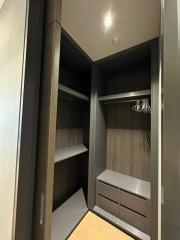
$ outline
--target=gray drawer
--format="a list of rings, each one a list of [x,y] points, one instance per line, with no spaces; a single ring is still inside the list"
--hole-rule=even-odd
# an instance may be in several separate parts
[[[98,206],[108,212],[118,217],[118,211],[119,205],[114,202],[103,197],[99,195],[97,195],[96,200],[96,202],[97,206]]]
[[[96,186],[97,195],[99,195],[99,194],[106,197],[107,198],[116,202],[117,203],[121,202],[120,201],[120,191],[119,189],[109,185],[97,180],[97,188]]]
[[[149,216],[150,214],[150,200],[144,199],[140,197],[134,195],[126,192],[122,190],[121,193],[121,204],[126,207],[131,209],[138,213],[139,213],[145,216]]]
[[[150,223],[148,218],[141,215],[132,211],[131,210],[124,207],[120,205],[119,206],[119,218],[124,221],[138,229],[145,233],[150,234]]]

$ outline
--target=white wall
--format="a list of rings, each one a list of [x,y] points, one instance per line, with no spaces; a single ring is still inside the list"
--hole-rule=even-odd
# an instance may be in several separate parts
[[[26,35],[26,28],[27,8],[28,0],[6,0],[0,10],[0,240],[13,240],[13,232],[14,226],[13,217],[15,217],[17,185],[18,173],[18,164],[19,144],[20,140],[19,137],[21,113],[21,102],[24,77],[23,69],[24,55],[25,55],[24,51]]]

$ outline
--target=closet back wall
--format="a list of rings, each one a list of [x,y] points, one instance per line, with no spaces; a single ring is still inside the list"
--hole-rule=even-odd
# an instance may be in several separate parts
[[[150,115],[146,115],[142,113],[133,112],[132,109],[134,103],[110,104],[107,107],[107,165],[107,169],[125,174],[134,177],[150,181]]]
[[[107,169],[145,180],[150,181],[150,138],[151,118],[150,114],[137,113],[132,110],[132,106],[137,102],[128,102],[124,101],[115,103],[113,101],[103,105],[104,116],[106,122],[107,140],[106,163]],[[128,50],[129,51],[124,51],[99,61],[97,64],[101,70],[103,76],[103,80],[99,80],[100,87],[99,92],[100,95],[110,95],[114,94],[146,90],[151,90],[151,42],[147,42],[143,44]]]

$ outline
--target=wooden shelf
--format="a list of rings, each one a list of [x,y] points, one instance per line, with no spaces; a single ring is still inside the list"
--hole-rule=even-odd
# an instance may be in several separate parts
[[[116,172],[108,170],[105,170],[104,172],[100,174],[97,178],[98,180],[106,183],[113,186],[131,193],[137,195],[146,199],[151,199],[151,183],[147,181],[146,181],[136,178],[126,175]]]
[[[85,95],[68,87],[63,85],[64,84],[59,84],[59,85],[58,89],[64,94],[68,97],[72,99],[74,99],[74,98],[79,100],[82,101],[89,101],[89,98]]]
[[[84,195],[82,188],[78,191],[70,198],[57,209],[53,212],[52,221],[52,229],[51,240],[62,240],[66,239],[73,230],[78,224],[87,212],[88,211]]]
[[[109,221],[116,226],[121,229],[138,239],[145,240],[149,240],[151,239],[149,235],[146,234],[134,227],[130,225],[118,218],[114,216],[108,212],[97,206],[95,206],[93,210],[100,216],[103,218],[104,218]]]
[[[78,155],[88,151],[88,150],[85,145],[81,144],[77,145],[75,145],[56,150],[55,156],[55,160],[54,162],[56,163],[64,160]]]
[[[143,91],[139,91],[124,93],[116,94],[104,96],[98,97],[99,101],[101,101],[105,103],[116,102],[126,100],[133,100],[145,97],[151,95],[151,90],[141,90]]]

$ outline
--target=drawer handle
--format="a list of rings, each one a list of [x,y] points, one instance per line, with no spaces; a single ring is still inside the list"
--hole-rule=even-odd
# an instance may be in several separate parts
[[[45,195],[42,191],[41,195],[40,204],[40,225],[43,225],[44,221],[44,213],[45,199]]]

